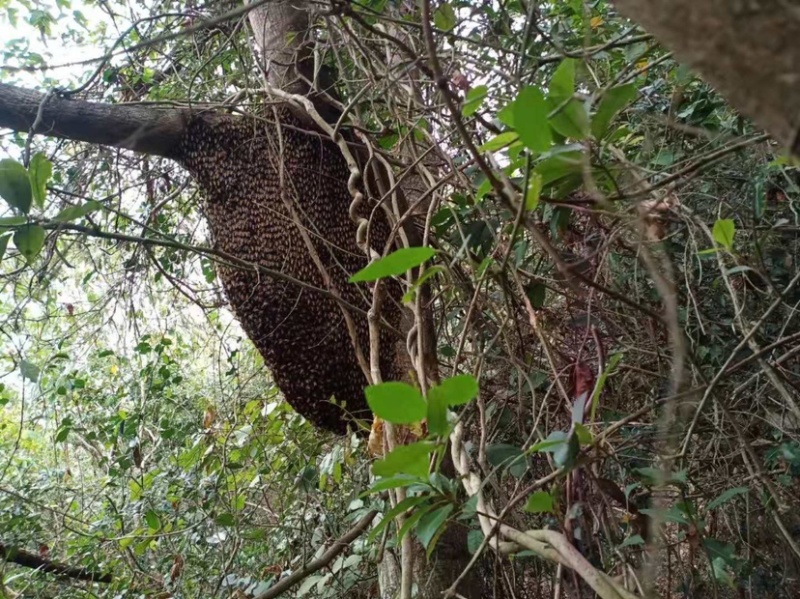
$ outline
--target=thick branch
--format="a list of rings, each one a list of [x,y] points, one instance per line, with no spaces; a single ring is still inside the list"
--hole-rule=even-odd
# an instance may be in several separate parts
[[[100,573],[81,567],[75,567],[45,559],[34,553],[20,549],[12,551],[8,549],[0,542],[0,558],[12,563],[28,568],[35,569],[51,574],[82,580],[105,583],[112,583],[112,575],[107,573]]]
[[[728,0],[613,0],[627,16],[640,24],[675,53],[678,59],[693,67],[740,111],[753,119],[796,153],[800,152],[798,133],[800,122],[800,17],[796,4],[782,0],[760,0],[756,2],[732,2]]]
[[[321,556],[309,563],[298,571],[294,572],[254,598],[256,599],[272,599],[278,596],[309,576],[329,564],[348,547],[351,543],[365,532],[374,519],[378,512],[373,509],[359,520],[350,531],[334,542],[330,548]]]
[[[9,128],[16,131],[29,131],[36,122],[35,133],[61,138],[127,149],[147,154],[173,157],[190,118],[191,112],[187,109],[134,105],[119,105],[96,103],[60,97],[56,94],[45,94],[5,84],[0,83],[0,128]]]

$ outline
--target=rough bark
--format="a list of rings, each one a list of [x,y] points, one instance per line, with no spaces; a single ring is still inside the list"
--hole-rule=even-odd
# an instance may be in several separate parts
[[[335,122],[340,113],[324,96],[329,95],[337,99],[333,77],[329,70],[321,66],[317,69],[314,56],[314,40],[312,28],[313,4],[307,0],[278,0],[259,5],[248,13],[248,18],[268,84],[285,92],[309,97],[323,118],[329,122]]]
[[[29,131],[35,125],[34,133],[127,149],[146,154],[173,157],[189,122],[190,109],[171,108],[137,105],[117,105],[88,102],[59,96],[55,94],[45,94],[0,83],[0,126],[17,131]]]
[[[783,0],[614,0],[619,9],[630,18],[640,24],[672,51],[679,60],[694,68],[741,112],[751,118],[796,154],[800,154],[800,38],[800,8],[796,3]]]

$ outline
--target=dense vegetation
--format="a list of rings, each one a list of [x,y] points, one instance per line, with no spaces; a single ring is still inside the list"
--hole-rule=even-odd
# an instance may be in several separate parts
[[[375,462],[361,436],[339,437],[317,431],[285,405],[258,355],[225,305],[196,183],[172,161],[101,146],[0,129],[0,340],[0,581],[0,597],[255,597],[327,551],[334,541],[359,526],[345,550],[293,586],[286,597],[377,597],[379,563],[409,534],[431,553],[446,529],[465,530],[470,551],[486,555],[476,567],[498,597],[590,596],[571,549],[622,589],[680,597],[794,597],[800,590],[800,274],[800,179],[795,161],[606,1],[564,0],[408,3],[373,0],[327,4],[315,20],[316,63],[336,73],[336,90],[347,113],[341,123],[401,180],[413,180],[420,201],[414,217],[428,249],[401,253],[399,267],[379,261],[376,278],[398,275],[428,259],[425,280],[431,287],[441,385],[430,388],[413,375],[404,384],[371,387],[372,408],[390,422],[410,425],[419,440]],[[244,10],[238,4],[56,0],[55,4],[0,0],[0,82],[109,103],[196,105],[236,114],[261,111],[266,97]],[[113,577],[110,582],[85,581],[20,566],[14,558],[29,555]],[[535,532],[506,553],[494,551],[485,534],[497,517],[512,530]],[[452,432],[473,479],[429,461]],[[414,307],[419,288],[408,284],[407,304]],[[573,549],[558,548],[555,530]]]

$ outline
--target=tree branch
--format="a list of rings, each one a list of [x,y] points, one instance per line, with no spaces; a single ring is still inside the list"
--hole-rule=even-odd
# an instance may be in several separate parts
[[[141,153],[175,158],[178,145],[193,113],[187,108],[170,108],[140,105],[116,105],[61,98],[55,93],[44,94],[0,82],[0,128],[9,128],[15,131],[28,131],[35,125],[34,132],[50,136],[132,150]]]
[[[621,11],[644,27],[666,46],[675,52],[677,58],[693,67],[740,111],[753,119],[794,152],[800,154],[800,109],[800,45],[796,42],[800,36],[800,18],[794,3],[777,0],[763,0],[756,2],[733,2],[726,0],[613,0]]]
[[[255,597],[255,599],[273,599],[312,574],[329,564],[339,555],[356,539],[364,533],[379,512],[372,510],[363,517],[344,535],[335,541],[331,547],[319,558],[310,562],[304,567],[281,580],[265,591]]]
[[[112,575],[108,573],[101,573],[82,567],[75,567],[45,559],[34,553],[20,549],[10,550],[0,542],[0,557],[6,561],[28,568],[34,569],[59,576],[82,580],[105,583],[112,583]]]

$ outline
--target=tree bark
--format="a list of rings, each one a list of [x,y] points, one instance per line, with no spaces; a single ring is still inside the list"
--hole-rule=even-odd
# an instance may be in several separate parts
[[[146,154],[163,156],[172,158],[190,120],[191,113],[189,109],[134,105],[118,105],[88,102],[24,89],[0,82],[0,126],[17,131],[31,131],[44,135],[127,149]]]
[[[614,0],[619,9],[630,18],[640,24],[675,53],[677,58],[695,69],[739,110],[768,131],[775,139],[789,147],[795,154],[800,155],[800,45],[800,6],[784,0]]]
[[[261,66],[268,84],[285,92],[309,97],[316,108],[326,121],[335,122],[341,112],[325,98],[326,94],[339,100],[334,88],[334,78],[331,72],[321,65],[315,66],[314,48],[315,42],[311,28],[313,4],[307,0],[277,0],[259,5],[248,13],[248,18],[261,59]]]

